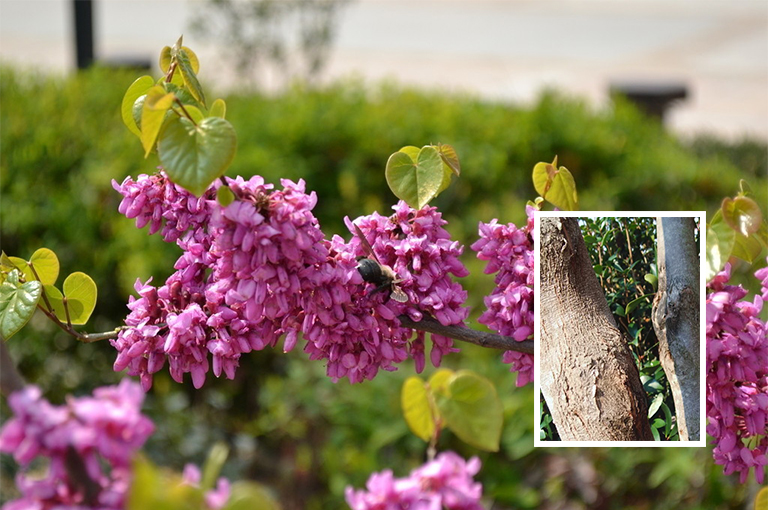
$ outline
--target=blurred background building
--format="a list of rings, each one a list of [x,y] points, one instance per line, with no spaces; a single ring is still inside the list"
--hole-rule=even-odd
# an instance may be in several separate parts
[[[713,1],[675,0],[658,1],[512,0],[459,1],[455,0],[336,0],[324,15],[329,19],[328,54],[319,54],[311,73],[315,80],[327,81],[352,74],[366,80],[391,78],[403,83],[475,93],[484,97],[524,102],[534,100],[543,88],[554,87],[566,93],[583,96],[598,106],[608,100],[610,87],[618,83],[644,86],[684,86],[686,98],[671,108],[665,120],[668,126],[680,134],[708,132],[729,138],[749,135],[768,140],[768,3],[764,0]],[[214,25],[216,16],[207,0],[95,0],[93,5],[94,51],[96,60],[155,61],[159,49],[185,34],[185,42],[203,57],[202,79],[225,86],[238,83],[244,63],[221,58],[225,36],[232,33],[231,28],[209,26],[207,36],[191,25]],[[74,0],[0,0],[0,60],[62,72],[75,68]],[[280,71],[261,69],[260,85],[274,88],[286,82]],[[259,49],[285,59],[288,47]],[[299,45],[299,34],[287,24],[285,37]],[[307,47],[324,50],[310,40]],[[245,4],[250,0],[234,0],[233,4]],[[287,0],[259,3],[286,4]]]

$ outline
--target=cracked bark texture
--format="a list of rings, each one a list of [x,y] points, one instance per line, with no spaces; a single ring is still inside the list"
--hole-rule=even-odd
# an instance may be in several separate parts
[[[652,308],[652,320],[659,343],[660,362],[670,384],[674,401],[680,440],[700,440],[700,305],[699,258],[694,236],[695,223],[693,217],[680,218],[658,217],[657,222],[657,254],[658,288]]]
[[[541,389],[561,438],[570,441],[638,441],[653,440],[647,416],[647,400],[637,370],[625,339],[617,327],[594,271],[576,218],[540,218],[540,311],[541,329],[540,352]]]

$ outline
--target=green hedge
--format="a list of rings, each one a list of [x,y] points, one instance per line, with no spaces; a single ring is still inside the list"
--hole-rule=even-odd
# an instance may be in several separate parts
[[[229,176],[260,174],[273,183],[281,177],[304,178],[319,197],[316,213],[327,235],[343,232],[342,217],[388,211],[395,200],[386,187],[383,170],[387,157],[402,146],[443,142],[455,146],[462,160],[462,177],[434,202],[443,211],[453,236],[466,244],[474,241],[479,220],[524,221],[524,202],[534,196],[530,176],[534,163],[555,157],[574,173],[583,210],[639,210],[716,209],[724,195],[734,193],[741,177],[749,178],[761,204],[766,202],[765,159],[735,158],[758,166],[737,169],[727,143],[694,152],[626,104],[596,112],[579,100],[547,92],[530,108],[454,95],[411,90],[387,83],[369,90],[352,81],[320,89],[296,87],[276,96],[237,94],[227,96],[228,116],[238,132],[239,150]],[[139,142],[121,125],[119,101],[136,74],[97,69],[63,79],[0,68],[0,242],[7,253],[27,257],[40,245],[56,250],[65,272],[84,270],[98,282],[100,295],[90,331],[114,329],[126,314],[125,304],[135,278],[165,280],[177,255],[177,248],[134,228],[133,223],[116,213],[120,196],[111,189],[110,180],[154,171],[156,161],[143,159]],[[214,439],[225,439],[237,446],[227,469],[232,478],[251,476],[269,481],[285,497],[299,499],[305,508],[341,508],[343,487],[350,482],[361,488],[370,471],[391,467],[399,476],[421,461],[424,447],[408,433],[397,406],[400,383],[413,370],[408,366],[359,386],[329,383],[321,365],[308,363],[298,352],[287,356],[265,352],[246,357],[235,381],[215,380],[197,392],[159,375],[145,407],[160,427],[147,450],[159,462],[179,468],[187,461],[200,461]],[[533,450],[532,388],[516,389],[497,353],[469,346],[445,361],[450,366],[468,366],[494,379],[503,397],[506,422],[500,455],[483,455],[486,493],[504,507],[532,508],[566,499],[590,506],[576,481],[556,474],[562,467],[594,469],[604,508],[713,508],[738,508],[746,497],[745,489],[720,476],[708,449],[584,450]],[[79,345],[44,322],[37,320],[9,343],[25,376],[43,387],[53,400],[119,379],[111,370],[115,351],[107,344]],[[466,279],[475,316],[492,284],[471,252],[464,259],[473,274]],[[468,455],[475,453],[446,436],[442,444]],[[11,471],[3,461],[4,477]]]

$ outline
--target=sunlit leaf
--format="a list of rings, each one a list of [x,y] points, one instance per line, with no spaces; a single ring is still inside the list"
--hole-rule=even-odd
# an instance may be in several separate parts
[[[754,200],[745,196],[739,196],[734,199],[727,197],[723,199],[721,208],[723,219],[729,226],[744,236],[748,236],[757,232],[763,219],[762,213],[760,208]]]
[[[502,407],[494,386],[488,379],[466,370],[461,370],[451,377],[448,384],[448,395],[437,395],[436,399],[441,413],[448,428],[467,444],[486,451],[498,451],[503,420]]]
[[[141,138],[142,144],[145,150],[145,158],[152,151],[165,118],[166,112],[170,109],[173,104],[175,97],[174,93],[167,93],[162,86],[156,85],[147,91],[142,110],[141,125]]]
[[[706,241],[706,252],[707,264],[705,277],[708,282],[724,267],[734,248],[736,232],[719,217],[717,212],[711,223],[707,228]]]
[[[578,209],[578,200],[575,181],[571,173],[564,167],[557,168],[557,156],[552,163],[541,162],[536,164],[533,170],[533,182],[535,190],[545,199],[561,210],[574,211]]]
[[[43,285],[54,285],[58,277],[60,268],[58,259],[55,253],[51,250],[47,248],[40,248],[34,252],[29,262]]]
[[[215,117],[226,118],[226,104],[223,99],[219,98],[214,101],[210,108],[208,117]]]
[[[417,376],[411,376],[404,382],[401,392],[401,404],[404,417],[411,431],[418,437],[427,442],[434,436],[436,426],[429,400],[427,389],[423,380]]]
[[[209,117],[204,119],[196,126],[186,118],[170,119],[160,136],[158,143],[158,155],[165,170],[172,181],[198,196],[202,195],[214,180],[224,174],[235,155],[237,142],[234,128],[224,119],[217,117]]]
[[[75,325],[81,325],[87,323],[95,307],[97,296],[97,286],[90,276],[81,272],[76,272],[69,275],[64,281],[62,287],[63,293],[66,298],[70,322]]]
[[[768,510],[768,486],[763,486],[758,492],[755,501],[754,506],[754,510]]]
[[[25,281],[31,281],[36,280],[35,276],[26,260],[19,257],[12,256],[8,258],[9,262],[17,269],[19,270],[19,277]]]
[[[178,64],[178,68],[181,73],[185,86],[196,100],[205,106],[205,100],[201,85],[198,80],[195,72],[191,64],[188,53],[182,48],[178,53],[177,58]]]
[[[394,194],[414,209],[420,209],[435,197],[443,181],[443,162],[438,152],[434,147],[426,146],[419,150],[417,158],[414,160],[411,155],[405,152],[399,151],[391,155],[387,162],[385,174],[388,185]]]
[[[141,132],[136,122],[133,111],[134,105],[139,97],[143,96],[154,84],[154,79],[150,76],[146,75],[139,78],[133,82],[124,95],[121,105],[121,113],[122,119],[127,128],[138,137],[141,138]]]
[[[5,281],[0,286],[0,336],[7,340],[24,327],[33,315],[42,291],[42,283],[34,280],[23,283],[19,281],[20,272],[14,268],[9,274]]]
[[[64,308],[62,292],[56,287],[52,285],[44,285],[44,291],[46,300],[41,300],[39,305],[45,307],[47,311],[54,313],[60,321],[66,323],[66,312]],[[49,304],[51,308],[46,308]]]

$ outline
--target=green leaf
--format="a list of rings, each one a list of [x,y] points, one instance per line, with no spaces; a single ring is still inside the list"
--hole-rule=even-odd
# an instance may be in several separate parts
[[[60,321],[66,323],[66,312],[64,308],[62,292],[56,287],[52,285],[44,285],[44,292],[48,303],[52,307],[48,311],[55,314]],[[39,303],[45,307],[44,302]]]
[[[436,196],[443,180],[443,162],[437,150],[430,146],[425,146],[419,152],[415,160],[407,153],[399,151],[391,155],[387,162],[385,174],[388,185],[394,194],[415,209],[420,209]]]
[[[619,304],[617,304],[614,313],[617,315],[622,316],[626,316],[626,313],[624,307],[623,307]]]
[[[451,379],[455,374],[455,372],[446,368],[442,368],[435,371],[428,381],[429,387],[433,393],[448,393],[448,385]]]
[[[226,117],[226,104],[223,99],[219,98],[214,101],[210,108],[208,116],[213,117],[218,117],[222,118],[222,119]]]
[[[720,213],[718,211],[710,224],[707,228],[706,243],[706,253],[707,263],[705,280],[709,281],[723,268],[731,255],[734,248],[736,232],[722,220],[722,216],[718,217]]]
[[[181,73],[185,85],[194,98],[204,105],[205,105],[205,100],[203,92],[192,65],[189,55],[185,49],[181,48],[177,54],[178,69]]]
[[[158,156],[168,175],[173,182],[183,187],[197,196],[201,196],[214,180],[223,175],[235,155],[237,142],[234,129],[227,120],[217,117],[207,117],[196,126],[184,117],[169,120],[159,138],[158,145]]]
[[[460,175],[460,165],[457,153],[453,147],[449,145],[439,144],[436,147],[443,163],[443,178],[440,186],[436,194],[436,196],[447,188],[451,182],[453,173],[458,176]]]
[[[745,196],[739,196],[734,199],[727,197],[723,199],[721,207],[723,219],[731,228],[745,236],[752,234],[757,232],[763,219],[761,209],[754,200]]]
[[[124,123],[130,131],[134,133],[137,137],[141,138],[141,132],[136,123],[133,113],[134,104],[139,97],[145,95],[148,90],[154,85],[154,81],[151,76],[145,75],[135,80],[129,87],[122,100],[121,107],[121,115]]]
[[[494,385],[487,379],[467,370],[460,370],[450,378],[446,395],[437,394],[437,404],[447,426],[451,430],[463,441],[474,447],[488,451],[498,451],[503,420],[501,403],[496,392]]]
[[[184,109],[191,118],[194,124],[200,124],[205,117],[200,109],[193,105],[184,105]]]
[[[734,239],[732,255],[737,257],[751,264],[761,255],[763,249],[763,245],[758,237],[754,234],[747,237],[737,232]]]
[[[768,486],[763,486],[758,492],[755,498],[754,505],[754,510],[768,510]]]
[[[648,273],[644,275],[644,280],[651,284],[655,292],[657,290],[658,286],[658,277],[652,273]]]
[[[235,199],[235,196],[231,189],[227,186],[221,185],[217,190],[217,201],[222,207],[226,207],[232,203]]]
[[[427,388],[423,380],[417,376],[411,376],[404,382],[401,392],[401,406],[403,411],[403,415],[411,431],[418,437],[428,443],[432,437],[434,437],[436,426],[429,400]]]
[[[165,119],[166,112],[170,109],[173,104],[175,97],[174,93],[166,93],[165,89],[160,85],[156,85],[148,90],[144,102],[142,109],[141,124],[141,138],[142,144],[145,150],[145,157],[147,157],[154,147],[155,142]]]
[[[629,314],[632,310],[645,301],[647,302],[648,297],[652,295],[653,294],[648,294],[641,296],[627,304],[625,311],[625,314]]]
[[[159,469],[149,461],[141,457],[137,457],[133,463],[131,487],[127,499],[126,510],[143,510],[147,509],[160,510],[182,510],[203,508],[204,497],[201,489],[182,482],[182,476]]]
[[[87,274],[80,272],[76,272],[71,274],[64,280],[62,288],[64,295],[66,299],[70,322],[74,325],[86,324],[95,307],[97,296],[97,287],[94,281]]]
[[[231,487],[230,496],[223,510],[280,510],[280,506],[272,496],[269,490],[264,486],[255,482],[238,481],[233,483]]]
[[[539,162],[534,166],[533,173],[533,182],[535,190],[545,199],[561,210],[574,211],[578,209],[578,200],[575,182],[571,173],[564,167],[557,168],[557,157],[555,157],[552,163]]]
[[[229,448],[224,442],[217,442],[211,449],[205,463],[202,468],[201,479],[199,486],[204,492],[214,488],[222,468],[229,454]]]
[[[9,274],[5,281],[0,286],[0,337],[8,340],[17,332],[26,325],[34,313],[43,288],[42,284],[36,280],[20,283],[19,278],[20,274],[18,270],[14,269]]]
[[[36,280],[34,274],[30,268],[28,262],[24,259],[17,257],[12,256],[7,258],[15,268],[18,269],[20,278],[21,278],[25,281],[32,281]]]
[[[664,397],[663,393],[657,393],[653,398],[648,410],[648,417],[649,419],[653,417],[659,409],[663,403]]]
[[[34,270],[43,285],[54,285],[58,277],[60,268],[58,259],[56,255],[52,250],[45,248],[40,248],[34,252],[29,262],[30,265]]]

